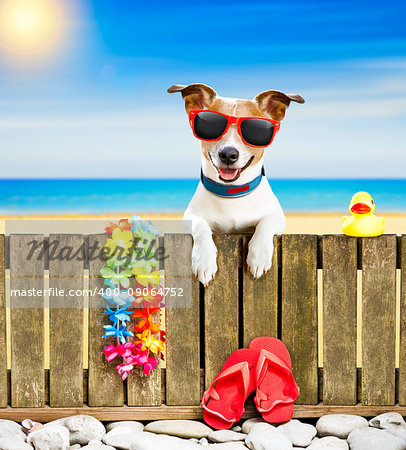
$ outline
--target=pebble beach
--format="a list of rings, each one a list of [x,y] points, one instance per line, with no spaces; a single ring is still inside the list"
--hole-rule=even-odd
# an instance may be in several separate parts
[[[213,430],[201,421],[187,420],[162,420],[145,423],[137,421],[124,421],[103,423],[93,417],[85,415],[77,415],[42,424],[26,419],[21,424],[7,420],[0,420],[0,450],[66,450],[82,449],[91,450],[195,450],[206,448],[221,450],[290,450],[294,449],[325,450],[406,450],[406,423],[403,417],[396,412],[388,412],[368,420],[360,416],[354,415],[335,414],[322,416],[315,422],[293,419],[283,424],[269,424],[260,417],[250,419],[236,423],[230,430]]]

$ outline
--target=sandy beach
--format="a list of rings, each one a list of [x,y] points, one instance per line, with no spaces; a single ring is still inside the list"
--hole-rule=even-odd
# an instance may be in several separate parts
[[[341,234],[342,214],[334,213],[286,213],[287,223],[285,233],[292,234]],[[35,221],[42,220],[91,220],[103,222],[116,221],[122,218],[131,218],[131,213],[122,213],[91,215],[77,214],[17,216],[0,216],[0,233],[5,233],[5,220],[15,220],[22,221],[31,220]],[[379,215],[386,217],[386,228],[385,233],[392,234],[406,234],[406,214],[383,213]],[[141,215],[143,219],[153,220],[182,220],[182,214],[170,214],[149,213]],[[76,230],[71,232],[80,232]]]

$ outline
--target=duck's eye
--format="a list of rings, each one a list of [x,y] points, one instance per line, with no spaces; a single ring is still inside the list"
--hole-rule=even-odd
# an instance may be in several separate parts
[[[375,201],[371,200],[371,203],[374,204],[374,202]]]

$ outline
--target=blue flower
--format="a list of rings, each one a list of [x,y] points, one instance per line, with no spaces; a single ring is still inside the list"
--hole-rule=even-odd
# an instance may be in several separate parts
[[[125,325],[120,325],[118,329],[111,325],[105,325],[104,327],[106,331],[104,335],[102,336],[103,338],[112,337],[118,337],[121,343],[126,343],[126,337],[129,336],[134,336],[132,332],[131,331],[127,331]]]
[[[112,289],[116,289],[117,287],[116,285],[112,283],[109,279],[105,279],[105,284],[111,288]]]
[[[120,290],[120,292],[118,295],[114,293],[117,288],[114,285],[113,288],[109,290],[109,289],[106,290],[102,296],[107,302],[113,304],[127,308],[131,306],[135,299],[134,296],[130,295],[127,290]]]
[[[153,225],[152,225],[151,221],[144,221],[138,216],[133,215],[132,217],[132,221],[133,225],[131,229],[134,235],[137,230],[142,232],[151,233],[155,235],[159,235],[161,232],[159,228]]]
[[[123,322],[130,321],[130,315],[134,313],[132,312],[128,312],[126,308],[124,308],[113,310],[108,306],[107,305],[107,310],[103,312],[105,312],[105,314],[109,315],[110,320],[113,322],[113,326],[116,326],[118,321],[119,321]]]

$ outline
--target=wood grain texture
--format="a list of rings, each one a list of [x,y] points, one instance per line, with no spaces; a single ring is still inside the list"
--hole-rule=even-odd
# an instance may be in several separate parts
[[[395,405],[395,309],[396,287],[396,235],[384,235],[376,238],[362,238],[362,351],[362,404],[367,405]]]
[[[317,348],[317,236],[311,235],[282,235],[282,339],[290,353],[292,361],[292,369],[297,383],[301,390],[297,404],[318,404]]]
[[[11,317],[11,403],[13,407],[43,407],[45,403],[44,388],[44,277],[45,258],[44,249],[46,243],[43,236],[30,234],[20,235],[10,235],[10,285],[11,293],[10,297]],[[37,295],[28,296],[30,290]],[[23,295],[24,291],[28,295]]]
[[[245,235],[243,238],[243,322],[244,326],[242,331],[244,347],[248,347],[252,339],[262,336],[270,336],[277,337],[278,333],[278,272],[279,268],[280,236],[274,236],[274,250],[272,264],[272,268],[264,275],[258,279],[254,280],[253,276],[247,269],[246,259],[248,251],[248,243],[251,237]]]
[[[103,326],[111,323],[107,315],[104,313],[106,302],[98,293],[96,296],[91,295],[89,298],[89,375],[88,398],[89,406],[121,406],[124,402],[124,392],[123,383],[120,376],[116,371],[114,362],[107,362],[102,350],[113,342],[102,338],[104,331]],[[104,280],[100,275],[100,269],[106,265],[105,261],[98,256],[106,241],[106,234],[89,235],[89,289],[98,291],[108,287],[104,284]]]
[[[400,350],[399,373],[399,405],[406,405],[406,235],[402,235],[401,240],[401,282],[400,315]]]
[[[161,402],[162,379],[161,372],[160,356],[158,359],[159,363],[149,375],[144,374],[142,367],[136,366],[127,379],[127,402],[129,406],[141,406],[145,407],[150,406],[159,406]],[[140,319],[134,319],[128,324],[127,329],[132,331],[135,336],[134,323],[140,322]],[[152,316],[155,323],[161,323],[161,316],[159,311]],[[131,278],[131,285],[135,290],[137,286],[135,278]],[[160,283],[162,287],[164,284],[164,280],[163,276],[160,276]],[[154,244],[156,249],[159,245],[159,237]],[[160,338],[159,334],[154,334],[156,339]]]
[[[127,402],[129,406],[159,406],[161,403],[161,372],[160,365],[159,363],[149,375],[144,374],[142,367],[138,366],[135,367],[127,379]],[[160,314],[159,312],[153,315],[153,322],[157,323],[161,322]],[[128,329],[133,330],[133,326],[128,326]],[[156,334],[155,337],[158,339],[160,335]]]
[[[324,349],[323,376],[323,403],[327,405],[355,405],[357,401],[357,374],[356,361],[357,337],[357,240],[343,235],[322,236],[323,269],[323,345]]]
[[[160,367],[156,366],[152,372],[148,376],[144,374],[142,367],[136,366],[127,380],[127,384],[128,406],[140,406],[144,407],[153,406],[159,406],[161,403],[161,382]]]
[[[50,407],[68,407],[81,406],[83,402],[83,311],[84,301],[82,293],[84,286],[84,249],[85,241],[84,236],[71,234],[51,234],[49,238],[50,248],[57,243],[58,249],[58,256],[49,258],[49,286],[51,293],[49,298],[50,316],[50,370],[49,375]]]
[[[78,408],[51,408],[47,406],[43,408],[0,408],[0,419],[6,419],[20,422],[25,418],[30,417],[33,421],[46,422],[74,415],[83,414],[92,416],[102,421],[133,420],[144,420],[182,419],[201,420],[203,416],[203,409],[199,406],[170,406],[162,405],[158,407],[130,407],[126,406],[118,407],[91,407],[85,406]],[[396,412],[404,416],[406,415],[406,407],[402,407],[398,405],[386,406],[366,406],[359,404],[352,406],[339,406],[325,405],[321,403],[317,405],[295,405],[293,418],[317,418],[324,415],[335,414],[351,414],[368,417],[373,417],[386,412]],[[256,410],[255,406],[247,406],[246,411],[242,418],[246,419],[254,417],[260,417],[260,413]]]
[[[0,234],[0,349],[3,349],[0,356],[0,407],[6,407],[8,400],[7,371],[7,355],[5,350],[6,348],[6,307],[5,284],[5,236]]]
[[[200,340],[199,283],[194,278],[191,268],[192,236],[188,235],[176,234],[166,234],[165,239],[165,254],[169,256],[165,263],[165,288],[183,289],[183,296],[168,297],[166,301],[166,326],[167,346],[166,361],[167,365],[166,374],[166,405],[199,405],[201,400],[200,379]]]
[[[207,389],[231,353],[238,349],[238,279],[239,257],[241,239],[234,235],[219,235],[213,237],[218,250],[217,258],[218,271],[214,280],[209,283],[204,292],[205,300],[204,308],[205,312],[205,388]]]

